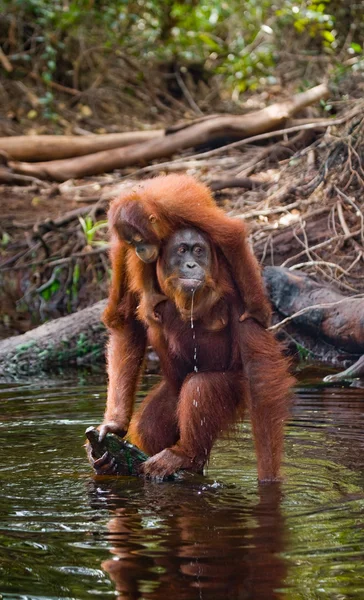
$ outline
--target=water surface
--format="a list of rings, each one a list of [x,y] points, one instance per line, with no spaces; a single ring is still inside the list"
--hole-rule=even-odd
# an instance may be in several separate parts
[[[300,387],[287,430],[283,485],[258,486],[249,424],[240,425],[238,434],[218,442],[214,449],[207,475],[188,478],[184,481],[156,484],[133,478],[94,478],[85,457],[83,445],[85,427],[100,423],[105,403],[105,382],[88,378],[0,385],[2,416],[0,424],[1,455],[0,538],[0,596],[7,599],[79,599],[95,597],[113,597],[133,599],[285,599],[292,600],[364,598],[364,391],[359,389]]]

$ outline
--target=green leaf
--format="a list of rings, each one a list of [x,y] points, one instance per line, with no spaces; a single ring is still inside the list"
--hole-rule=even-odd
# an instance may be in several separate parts
[[[107,228],[108,226],[108,222],[106,221],[99,221],[92,227],[90,227],[89,232],[89,234],[93,234],[100,229]]]
[[[48,83],[52,80],[52,76],[50,72],[43,72],[41,76],[44,82]],[[41,99],[40,100],[41,102]]]
[[[6,247],[10,241],[11,239],[10,235],[6,232],[4,231],[2,235],[1,244],[2,247]]]
[[[50,293],[52,297],[59,289],[61,284],[60,283],[58,280],[55,280],[50,287]]]
[[[87,228],[85,220],[84,221],[83,217],[79,216],[79,221],[81,225],[83,231],[86,236],[87,230]]]
[[[72,279],[73,285],[77,285],[78,281],[79,283],[80,275],[80,267],[78,263],[76,263],[73,270]]]
[[[200,33],[199,35],[199,39],[210,48],[215,51],[217,52],[221,52],[221,48],[219,44],[209,35],[206,33]]]
[[[323,38],[330,43],[334,42],[335,41],[335,37],[332,32],[328,31],[323,31],[322,34]]]

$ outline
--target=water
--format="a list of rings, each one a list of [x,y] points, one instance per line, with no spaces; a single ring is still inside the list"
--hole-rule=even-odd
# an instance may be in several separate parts
[[[192,333],[192,337],[194,344],[194,352],[193,356],[194,366],[194,372],[196,373],[198,372],[197,359],[197,351],[196,332],[194,326],[194,312],[193,314],[194,306],[194,301],[195,291],[197,290],[192,290],[191,310],[190,319],[190,324]]]
[[[215,447],[206,477],[191,477],[185,481],[156,484],[132,478],[93,478],[82,447],[85,427],[100,422],[105,402],[105,383],[86,379],[26,384],[4,384],[0,386],[2,417],[0,425],[1,454],[0,539],[0,594],[2,598],[81,599],[85,598],[172,599],[253,599],[337,599],[364,598],[364,391],[356,389],[301,387],[287,430],[286,457],[284,466],[285,480],[281,486],[258,486],[249,425],[239,426],[239,438],[223,439]]]

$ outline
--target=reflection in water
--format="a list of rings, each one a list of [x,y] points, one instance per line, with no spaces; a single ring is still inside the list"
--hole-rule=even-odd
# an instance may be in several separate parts
[[[102,566],[114,582],[120,598],[136,599],[141,597],[152,600],[172,597],[177,600],[196,598],[212,599],[239,598],[263,598],[267,600],[281,597],[277,591],[282,586],[286,570],[285,561],[279,554],[282,550],[283,523],[280,511],[281,492],[278,485],[260,487],[258,503],[252,504],[241,492],[224,490],[222,499],[218,485],[190,481],[181,483],[138,485],[135,497],[130,497],[129,490],[125,492],[120,482],[106,483],[96,486],[91,498],[95,508],[106,503],[114,515],[108,524],[109,536],[113,558],[103,562]]]
[[[83,446],[85,427],[99,423],[105,404],[105,384],[89,380],[0,385],[1,419],[0,426],[1,454],[0,477],[0,595],[7,599],[84,599],[97,596],[152,600],[157,599],[216,600],[220,598],[261,600],[362,599],[364,595],[364,492],[364,393],[359,389],[301,387],[287,430],[283,485],[258,487],[256,479],[256,463],[248,423],[241,426],[238,437],[219,441],[213,452],[207,477],[188,477],[183,481],[156,484],[133,478],[94,478],[87,462]]]

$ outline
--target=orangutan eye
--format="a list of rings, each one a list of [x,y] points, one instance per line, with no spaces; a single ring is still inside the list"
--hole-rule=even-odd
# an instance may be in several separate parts
[[[181,255],[185,253],[186,251],[186,247],[183,245],[182,245],[178,248],[177,253]]]
[[[141,243],[143,240],[142,236],[139,234],[137,234],[133,236],[133,242],[136,243]]]
[[[201,256],[203,252],[203,248],[201,246],[197,246],[194,248],[194,252],[197,256]]]

